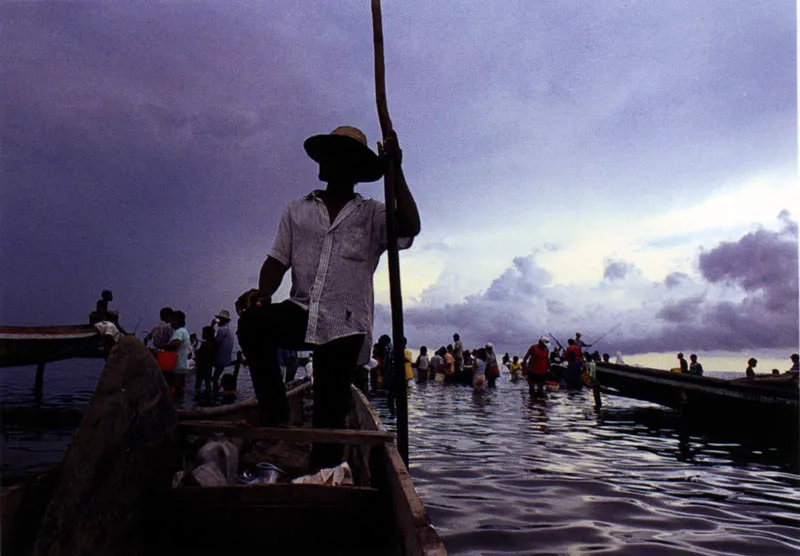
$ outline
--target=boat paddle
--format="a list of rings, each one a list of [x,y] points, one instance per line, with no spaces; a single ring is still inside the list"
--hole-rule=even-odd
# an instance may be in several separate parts
[[[387,156],[384,178],[384,189],[386,212],[388,265],[392,322],[392,338],[394,354],[393,361],[394,387],[396,391],[397,443],[398,450],[407,468],[409,463],[408,450],[408,419],[407,388],[405,376],[404,332],[401,288],[395,212],[395,180],[396,162],[393,156]],[[388,111],[386,95],[382,21],[380,0],[371,0],[372,10],[376,101],[381,130],[384,141],[395,134]]]

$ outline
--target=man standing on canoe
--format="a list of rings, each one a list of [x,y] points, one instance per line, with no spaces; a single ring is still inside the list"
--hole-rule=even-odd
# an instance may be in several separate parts
[[[376,181],[383,176],[386,157],[392,157],[397,167],[395,205],[399,248],[408,248],[420,230],[419,214],[401,169],[402,154],[395,135],[378,144],[380,157],[367,146],[366,136],[357,128],[343,125],[329,134],[310,137],[303,143],[307,154],[319,164],[319,179],[327,184],[325,190],[316,190],[301,198],[291,201],[283,211],[274,241],[260,272],[258,289],[244,293],[236,303],[240,316],[238,332],[239,341],[247,359],[263,425],[277,425],[288,421],[289,410],[277,358],[277,349],[313,349],[315,385],[313,427],[343,428],[349,408],[350,378],[363,343],[371,340],[374,298],[373,275],[381,255],[387,246],[386,209],[383,203],[365,198],[354,192],[355,183]],[[273,305],[271,298],[290,267],[292,279],[290,299]],[[316,458],[318,464],[338,464],[332,451]]]

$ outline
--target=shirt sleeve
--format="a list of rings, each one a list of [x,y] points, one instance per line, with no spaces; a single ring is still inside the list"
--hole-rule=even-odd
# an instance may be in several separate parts
[[[273,243],[271,249],[267,252],[268,256],[277,260],[286,267],[290,266],[292,253],[292,228],[291,205],[287,205],[287,207],[283,210]]]
[[[373,215],[373,227],[379,247],[379,254],[387,249],[388,243],[388,237],[386,223],[386,208],[384,203],[375,201],[375,209]],[[402,250],[407,249],[413,244],[413,237],[398,237],[398,249]]]

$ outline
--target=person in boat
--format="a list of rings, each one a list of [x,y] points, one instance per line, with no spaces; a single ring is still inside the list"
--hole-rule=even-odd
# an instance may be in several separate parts
[[[463,371],[464,366],[464,362],[463,353],[464,349],[463,344],[458,333],[453,334],[453,349],[452,353],[454,358],[454,362],[455,370],[456,375],[460,376]]]
[[[143,339],[143,343],[147,346],[152,339],[155,353],[155,346],[168,343],[174,331],[171,325],[173,309],[169,307],[163,307],[159,313],[160,321],[147,333]]]
[[[797,376],[800,372],[800,355],[797,353],[793,353],[790,357],[792,364],[791,368],[786,372]]]
[[[603,353],[602,356],[602,362],[605,363],[610,363],[610,355],[607,353]]]
[[[214,366],[213,383],[215,391],[218,389],[220,378],[225,368],[231,364],[233,355],[234,340],[233,333],[229,325],[231,320],[231,316],[228,310],[223,309],[215,315],[211,323],[212,327],[216,325],[215,339],[217,343],[217,351]]]
[[[755,370],[757,363],[757,358],[750,358],[748,361],[748,365],[746,369],[746,378],[751,379],[755,379]]]
[[[545,337],[540,337],[537,343],[530,346],[522,360],[522,366],[526,371],[526,377],[528,381],[529,391],[533,395],[536,391],[542,392],[544,388],[549,367],[549,339]]]
[[[356,365],[364,343],[371,336],[374,307],[373,276],[381,256],[387,247],[386,206],[381,202],[363,197],[354,190],[357,183],[376,181],[382,177],[388,160],[394,161],[395,198],[389,200],[395,207],[399,249],[409,248],[421,229],[419,213],[402,171],[402,154],[395,132],[378,145],[378,155],[368,147],[365,134],[353,126],[340,126],[330,133],[310,137],[303,143],[307,154],[319,164],[319,178],[327,187],[290,202],[282,213],[274,241],[260,272],[258,289],[246,292],[237,300],[240,316],[238,331],[239,342],[247,358],[263,424],[283,424],[289,419],[289,408],[277,361],[277,348],[312,349],[314,354],[314,403],[313,426],[323,428],[343,428],[349,410],[351,374]],[[338,463],[342,446],[315,449],[312,455],[316,463]],[[272,298],[290,267],[292,278],[291,298],[273,305]]]
[[[581,350],[582,351],[586,348],[591,347],[591,344],[588,344],[584,342],[581,338],[582,338],[582,334],[580,332],[576,332],[574,342]]]
[[[690,354],[689,374],[697,376],[703,376],[703,368],[702,364],[698,362],[698,358],[696,354]]]
[[[683,374],[688,374],[689,372],[689,366],[682,352],[681,352],[677,354],[677,358],[679,363],[680,371]]]

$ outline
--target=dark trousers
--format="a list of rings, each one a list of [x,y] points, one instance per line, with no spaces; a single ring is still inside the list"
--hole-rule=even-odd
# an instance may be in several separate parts
[[[237,333],[240,345],[248,361],[252,382],[259,404],[259,410],[262,426],[284,424],[290,418],[285,386],[279,367],[277,354],[278,348],[297,350],[313,349],[314,401],[312,425],[316,428],[344,428],[350,407],[350,383],[364,339],[364,335],[346,336],[321,345],[307,345],[304,340],[308,324],[308,312],[289,300],[281,303],[252,308],[244,312],[239,321]],[[330,445],[315,445],[312,454],[312,465],[325,466],[338,464],[336,456],[341,457],[341,446]]]

